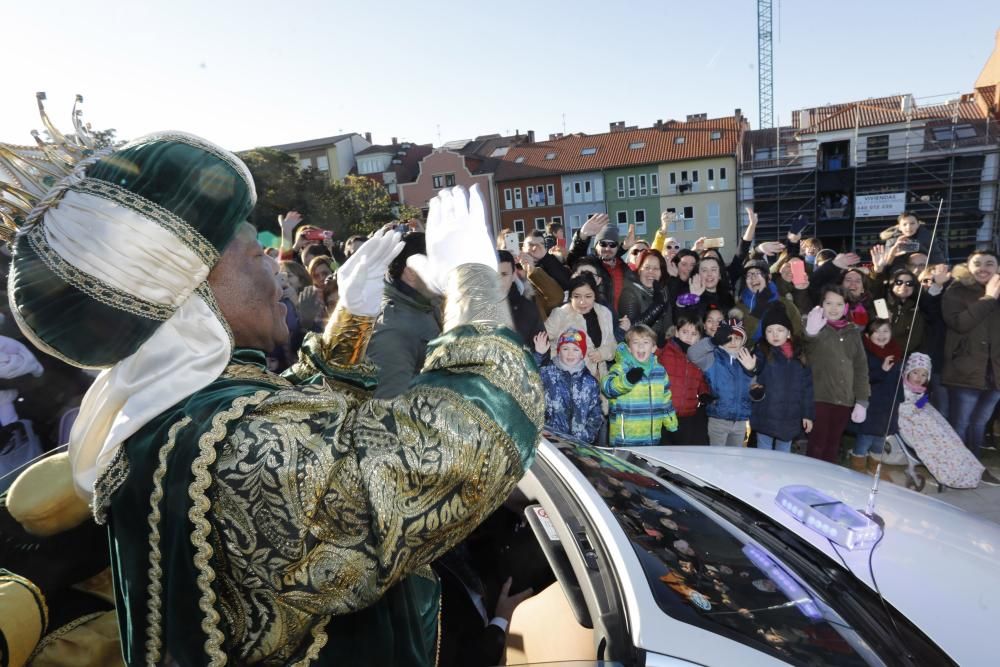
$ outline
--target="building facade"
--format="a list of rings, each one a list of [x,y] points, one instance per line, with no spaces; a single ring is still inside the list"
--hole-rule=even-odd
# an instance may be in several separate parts
[[[543,231],[549,222],[564,223],[564,213],[562,203],[562,184],[560,175],[553,174],[497,182],[496,188],[498,199],[500,229],[516,232],[522,241],[525,233],[535,229]]]
[[[584,224],[591,215],[607,212],[603,173],[599,171],[586,172],[562,175],[561,179],[563,198],[563,222],[565,226],[565,235],[567,239]]]
[[[699,237],[724,238],[724,248],[735,248],[739,233],[737,205],[736,155],[721,155],[716,157],[659,164],[660,199],[659,206],[660,212],[674,212],[678,218],[668,229],[668,234],[679,240],[682,247],[691,248]],[[653,223],[659,226],[659,219]]]
[[[604,186],[607,193],[607,210],[611,223],[617,224],[622,239],[627,234],[629,225],[634,225],[636,238],[651,240],[659,224],[660,210],[660,186],[659,167],[655,163],[621,169],[609,169],[604,172]]]
[[[430,201],[443,187],[462,186],[469,188],[476,184],[487,201],[487,216],[489,227],[496,232],[497,213],[494,198],[491,194],[494,188],[492,172],[476,173],[475,168],[480,165],[478,160],[469,160],[460,153],[450,150],[439,148],[424,157],[419,163],[417,176],[412,182],[399,185],[399,199],[401,203],[421,209],[426,217]]]
[[[331,182],[342,180],[356,168],[356,155],[371,146],[371,136],[368,132],[364,137],[356,133],[351,133],[274,146],[270,147],[291,154],[297,161],[301,169],[314,168],[323,173],[327,174]]]
[[[371,179],[384,185],[393,202],[400,202],[398,189],[401,184],[412,182],[419,174],[419,162],[433,151],[431,144],[421,145],[405,142],[400,143],[394,136],[390,145],[373,145],[357,153],[357,174]]]

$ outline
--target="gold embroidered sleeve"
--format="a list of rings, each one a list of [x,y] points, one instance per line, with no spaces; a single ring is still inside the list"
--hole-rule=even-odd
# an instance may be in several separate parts
[[[391,400],[364,399],[354,392],[335,391],[329,384],[293,387],[276,392],[239,425],[227,442],[217,462],[212,513],[220,542],[218,580],[225,615],[243,655],[267,654],[267,648],[291,643],[329,615],[347,613],[372,604],[392,585],[453,547],[503,501],[521,476],[537,436],[540,413],[505,425],[483,404],[496,399],[495,411],[521,412],[510,391],[532,408],[543,403],[536,370],[522,361],[522,349],[506,337],[468,331],[452,343],[453,356],[438,351],[428,378],[439,372],[451,378],[460,364],[467,385],[428,381]],[[518,363],[501,374],[490,365],[505,358],[503,350]],[[480,400],[470,400],[469,392],[480,393]],[[489,380],[505,383],[501,390]]]
[[[337,306],[324,332],[320,335],[313,333],[307,335],[300,349],[298,361],[283,374],[286,378],[297,384],[307,382],[316,377],[321,376],[348,382],[369,389],[374,386],[376,369],[365,353],[371,336],[376,318],[350,314],[345,308]]]

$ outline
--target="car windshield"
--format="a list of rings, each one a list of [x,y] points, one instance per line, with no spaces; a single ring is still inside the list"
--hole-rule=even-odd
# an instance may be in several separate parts
[[[671,617],[745,644],[793,664],[820,665],[884,665],[857,632],[812,589],[780,564],[770,552],[735,528],[635,466],[601,450],[585,446],[567,446],[564,442],[560,449],[584,475],[607,504],[634,548],[659,607]]]

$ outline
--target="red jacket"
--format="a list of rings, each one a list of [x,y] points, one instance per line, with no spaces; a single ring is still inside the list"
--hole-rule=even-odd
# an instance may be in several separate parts
[[[674,339],[670,339],[658,353],[657,358],[667,371],[675,411],[679,417],[689,417],[695,415],[698,407],[698,395],[711,392],[701,370],[689,360],[687,356]]]

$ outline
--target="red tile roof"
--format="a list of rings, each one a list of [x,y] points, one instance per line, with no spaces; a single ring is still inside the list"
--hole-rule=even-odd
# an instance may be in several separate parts
[[[592,135],[572,134],[555,140],[512,146],[500,162],[496,171],[496,179],[500,181],[624,167],[725,155],[734,155],[738,147],[742,119],[734,116],[690,122],[669,121],[658,128],[654,127]],[[586,149],[595,149],[592,154],[581,154]],[[718,139],[712,139],[713,131],[718,133]],[[677,142],[679,136],[683,138],[682,143]]]
[[[884,97],[810,110],[814,112],[836,107],[837,111],[821,118],[817,123],[815,117],[809,127],[799,130],[798,135],[845,130],[860,127],[868,127],[903,123],[907,122],[907,115],[902,112],[902,96]],[[912,120],[924,120],[950,118],[956,114],[960,120],[980,120],[985,117],[982,111],[973,101],[962,101],[955,104],[948,104],[919,107],[914,103],[912,107]],[[801,114],[796,118],[801,122]]]

